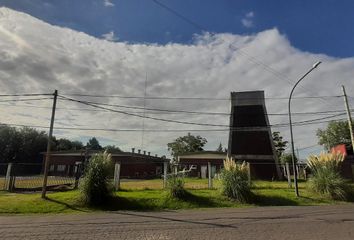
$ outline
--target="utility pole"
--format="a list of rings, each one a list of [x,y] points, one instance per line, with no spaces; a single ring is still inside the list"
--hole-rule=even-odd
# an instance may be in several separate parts
[[[342,85],[342,88],[344,100],[347,114],[348,120],[348,124],[350,132],[351,138],[352,148],[354,152],[354,139],[353,130],[351,114],[348,101],[347,98],[347,97],[344,85]]]
[[[42,189],[42,193],[41,197],[44,198],[46,197],[47,180],[48,176],[49,169],[50,163],[51,151],[51,147],[53,131],[55,115],[56,105],[57,100],[58,92],[59,91],[55,90],[53,96],[54,96],[53,100],[53,104],[51,118],[49,133],[48,137],[47,148],[45,164],[44,173],[43,185]]]

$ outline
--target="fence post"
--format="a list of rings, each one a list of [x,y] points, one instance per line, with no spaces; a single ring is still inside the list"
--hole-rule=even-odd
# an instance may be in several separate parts
[[[286,162],[286,171],[287,173],[288,185],[290,189],[292,187],[291,176],[290,171],[289,164],[290,163]]]
[[[10,191],[12,191],[13,187],[12,172],[11,174],[12,168],[12,163],[8,163],[7,168],[6,176],[5,181],[5,190]]]
[[[304,180],[307,181],[307,175],[306,168],[303,168],[303,170]]]
[[[121,164],[120,162],[116,162],[115,165],[114,178],[114,182],[115,190],[118,191],[120,187],[120,172]]]
[[[79,181],[81,173],[82,167],[81,163],[76,162],[75,165],[75,170],[76,168],[75,175],[75,182],[74,189],[77,189],[79,184]]]
[[[212,172],[211,167],[211,162],[208,162],[208,189],[212,189],[212,173],[211,170]]]
[[[250,186],[251,184],[251,171],[250,164],[251,163],[247,162],[247,166],[248,176],[248,182]]]
[[[164,165],[164,169],[163,172],[164,170],[163,181],[163,188],[166,188],[167,186],[167,172],[168,164],[166,160],[165,160],[163,164]]]

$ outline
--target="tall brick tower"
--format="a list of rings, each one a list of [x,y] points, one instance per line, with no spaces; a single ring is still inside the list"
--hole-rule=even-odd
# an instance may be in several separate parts
[[[230,128],[229,136],[228,155],[233,157],[237,160],[249,162],[251,165],[251,170],[252,176],[264,179],[281,178],[282,176],[272,138],[272,134],[266,109],[264,95],[264,91],[250,91],[246,92],[231,92],[231,105]]]

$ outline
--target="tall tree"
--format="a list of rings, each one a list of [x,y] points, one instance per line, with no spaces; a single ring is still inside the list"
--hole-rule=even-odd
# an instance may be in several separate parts
[[[280,159],[288,144],[288,141],[284,141],[282,135],[281,137],[280,132],[276,131],[278,132],[272,132],[274,145],[277,155],[278,159]]]
[[[103,148],[109,153],[119,153],[123,151],[118,147],[114,145],[108,145]]]
[[[281,165],[282,164],[286,164],[287,163],[292,164],[292,154],[290,153],[283,153],[280,158]],[[299,162],[298,161],[297,157],[295,155],[295,163]]]
[[[174,159],[175,162],[180,154],[186,153],[199,151],[203,151],[203,148],[207,141],[206,139],[198,135],[198,136],[191,135],[189,132],[186,136],[183,136],[176,139],[172,142],[167,144],[168,148],[168,152],[169,150]]]
[[[326,150],[330,150],[333,147],[339,144],[341,144],[350,145],[351,143],[350,133],[347,121],[332,121],[327,125],[326,129],[318,129],[316,134],[318,138],[318,142],[319,144],[324,146]]]
[[[79,150],[84,149],[84,146],[82,142],[80,141],[73,141],[71,142],[72,148],[72,150]]]
[[[79,141],[72,141],[68,139],[64,138],[60,138],[59,140],[55,140],[56,148],[56,150],[60,151],[71,150],[79,150],[84,148],[83,145],[83,143]]]
[[[7,126],[0,126],[0,162],[12,162],[29,163],[33,163],[41,161],[40,152],[45,151],[47,143],[47,134],[43,131],[39,131],[35,129],[26,127],[19,129],[13,127]]]
[[[92,150],[101,150],[103,149],[101,145],[100,145],[98,140],[94,137],[90,139],[89,140],[87,143],[87,147]]]

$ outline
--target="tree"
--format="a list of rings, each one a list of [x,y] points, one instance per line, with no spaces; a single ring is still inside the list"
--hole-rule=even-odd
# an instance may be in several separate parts
[[[26,127],[22,127],[19,131],[21,138],[21,144],[20,142],[21,149],[17,158],[17,161],[22,162],[34,162],[41,161],[40,154],[40,152],[44,152],[46,150],[47,146],[47,141],[48,137],[46,132],[44,131],[39,131],[33,128]]]
[[[83,143],[79,141],[72,141],[68,139],[64,138],[60,138],[59,140],[56,140],[54,137],[55,149],[59,151],[72,150],[79,150],[84,148],[83,145]]]
[[[18,155],[21,147],[20,145],[21,141],[21,137],[19,133],[16,129],[16,128],[3,125],[4,126],[0,126],[0,162],[2,163],[13,162]]]
[[[218,152],[223,152],[223,147],[221,143],[221,141],[217,149],[215,150]]]
[[[288,141],[284,141],[282,135],[281,137],[280,132],[273,132],[272,134],[274,145],[277,155],[278,159],[280,159],[288,144]]]
[[[90,139],[89,140],[87,143],[87,147],[92,150],[101,150],[103,149],[101,145],[100,145],[98,140],[94,137]]]
[[[104,150],[108,152],[109,153],[119,153],[123,151],[118,147],[114,145],[108,145],[104,147]]]
[[[202,151],[204,146],[207,142],[208,141],[204,138],[198,135],[198,136],[191,135],[189,132],[188,135],[180,137],[176,139],[172,142],[167,144],[168,148],[168,152],[169,150],[170,152],[176,162],[177,158],[180,154],[193,152]]]
[[[318,138],[318,142],[319,144],[324,146],[326,150],[330,150],[333,147],[340,144],[350,145],[351,144],[351,140],[350,133],[347,121],[330,121],[325,130],[319,129],[318,129],[316,134]]]
[[[41,161],[40,156],[40,152],[46,151],[47,141],[47,134],[43,131],[39,131],[35,129],[26,127],[19,129],[5,125],[0,127],[0,162],[6,163],[10,162],[33,163]]]
[[[61,138],[57,141],[56,149],[59,151],[67,150],[71,150],[72,148],[72,143],[69,139]]]
[[[283,153],[280,158],[280,160],[281,164],[285,164],[287,163],[292,164],[292,154],[290,153]],[[295,162],[296,164],[298,160],[296,156],[295,157]]]
[[[72,148],[72,150],[79,150],[84,149],[84,146],[82,142],[80,141],[73,141],[71,142]]]

